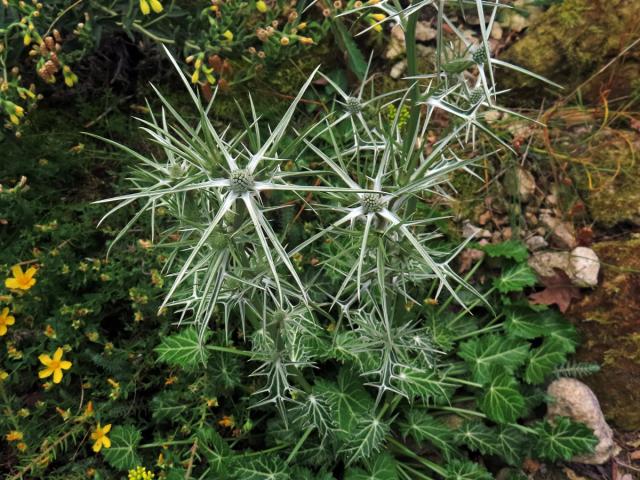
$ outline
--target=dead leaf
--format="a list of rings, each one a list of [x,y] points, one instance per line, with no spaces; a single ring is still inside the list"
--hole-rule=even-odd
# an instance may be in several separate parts
[[[587,480],[586,478],[577,474],[571,469],[567,467],[566,467],[562,469],[564,470],[563,471],[569,480]]]
[[[629,454],[630,459],[635,460],[640,460],[640,450],[635,450]]]
[[[554,268],[555,275],[548,277],[541,277],[541,282],[546,288],[542,291],[531,294],[529,298],[534,304],[551,305],[556,304],[560,311],[564,313],[569,307],[573,299],[581,298],[580,289],[573,285],[565,272],[559,269]]]
[[[527,472],[533,474],[539,471],[541,467],[541,463],[536,460],[530,458],[526,458],[523,463],[522,465],[522,469]]]
[[[462,251],[458,258],[459,264],[458,273],[462,274],[470,269],[474,263],[484,257],[484,252],[480,250],[468,248]]]

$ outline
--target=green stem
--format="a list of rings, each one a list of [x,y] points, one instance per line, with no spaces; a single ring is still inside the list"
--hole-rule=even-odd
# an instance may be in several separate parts
[[[489,324],[481,329],[470,332],[466,334],[457,336],[451,340],[456,341],[462,340],[466,338],[475,336],[496,330],[503,329],[503,324],[495,325],[491,325],[496,321],[504,315],[499,315],[493,319]]]
[[[209,350],[237,355],[245,356],[250,357],[255,357],[256,353],[250,351],[237,349],[235,348],[218,346],[216,345],[208,345],[205,347]]]
[[[387,441],[403,454],[408,457],[412,458],[439,475],[446,476],[446,471],[441,467],[435,463],[425,459],[421,457],[414,452],[410,450],[404,445],[396,440],[392,438],[388,438]]]
[[[315,428],[315,426],[309,426],[302,436],[298,441],[284,463],[288,464],[292,461],[304,443]]]
[[[188,439],[184,440],[178,440],[163,442],[155,442],[142,445],[139,445],[138,448],[155,448],[167,446],[178,445],[193,444],[193,439]]]
[[[425,480],[433,480],[433,478],[428,476],[405,464],[399,464],[400,469],[403,470],[407,470],[414,477],[409,477],[412,478],[417,478]]]

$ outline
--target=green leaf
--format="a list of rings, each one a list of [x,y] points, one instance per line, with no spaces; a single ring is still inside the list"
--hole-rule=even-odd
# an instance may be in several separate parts
[[[476,451],[484,455],[493,455],[498,453],[496,442],[496,434],[495,430],[487,426],[480,421],[467,421],[458,430],[454,432],[454,442],[459,445],[464,445],[472,451]]]
[[[519,264],[502,273],[502,275],[494,280],[494,285],[501,293],[518,292],[522,291],[526,287],[530,287],[535,285],[537,281],[537,277],[534,271],[527,264]]]
[[[228,472],[232,472],[231,477],[235,480],[291,480],[289,469],[282,459],[276,456],[264,454],[260,456],[247,457],[237,456]]]
[[[537,338],[549,333],[548,329],[544,321],[544,313],[537,312],[524,308],[513,308],[506,311],[505,330],[512,336],[527,339],[532,339]]]
[[[546,329],[546,335],[549,341],[554,343],[559,351],[566,353],[574,353],[579,341],[579,337],[574,326],[570,323],[558,312],[552,310],[548,310],[544,322]]]
[[[164,338],[158,346],[154,350],[158,356],[158,361],[167,363],[170,365],[188,369],[192,369],[205,362],[207,358],[208,352],[205,345],[206,338],[201,342],[199,338],[197,329],[193,327],[183,329],[180,333]]]
[[[525,446],[528,438],[516,428],[509,426],[503,427],[501,425],[498,429],[498,434],[495,438],[496,442],[496,448],[499,454],[509,465],[516,466],[521,465],[524,459],[526,451]]]
[[[510,240],[496,244],[488,244],[481,247],[481,249],[491,257],[498,257],[512,259],[520,263],[528,259],[528,251],[526,247],[522,242],[514,240]]]
[[[525,409],[525,402],[524,398],[518,390],[518,385],[513,376],[507,373],[503,373],[495,376],[491,381],[482,395],[479,400],[479,407],[489,418],[499,423],[510,423],[515,422]]]
[[[434,369],[428,371],[421,369],[407,366],[401,368],[397,377],[395,384],[400,391],[404,393],[410,398],[418,397],[423,401],[437,404],[448,403],[457,385],[445,381],[442,374]]]
[[[185,403],[184,399],[179,395],[173,392],[165,391],[153,397],[150,404],[152,412],[152,416],[155,420],[160,421],[167,420],[175,422],[181,421],[181,414],[189,408]]]
[[[523,364],[528,359],[528,352],[530,347],[529,343],[518,339],[508,338],[498,335],[484,335],[484,336],[473,338],[461,344],[459,348],[458,356],[465,360],[471,370],[474,381],[484,384],[491,380],[492,372],[496,367],[501,367],[508,372],[512,372]]]
[[[429,442],[437,448],[448,458],[454,453],[453,443],[454,441],[454,435],[450,426],[420,410],[414,409],[410,409],[406,415],[406,420],[399,423],[400,432],[404,438],[411,436],[416,442]]]
[[[448,464],[447,463],[445,479],[448,480],[493,480],[493,476],[483,467],[479,464],[468,461],[455,459]]]
[[[332,423],[337,430],[340,437],[351,438],[357,424],[363,419],[368,412],[372,411],[374,404],[373,400],[363,387],[360,379],[356,373],[351,371],[347,367],[343,367],[339,372],[336,383],[325,380],[318,380],[313,391],[322,396],[328,400],[333,419]]]
[[[345,473],[344,480],[398,480],[397,467],[397,463],[391,455],[385,453],[377,456],[373,462],[368,467],[366,471],[359,468],[350,468]]]
[[[557,341],[547,338],[541,346],[532,350],[524,376],[525,381],[530,384],[541,384],[549,375],[553,373],[554,369],[565,361],[565,355],[563,351],[558,349],[559,345]]]
[[[346,454],[348,458],[348,464],[358,461],[370,459],[373,455],[381,450],[385,442],[385,438],[390,431],[390,427],[388,423],[374,416],[361,419],[353,430],[348,442],[343,447],[342,452]]]
[[[225,471],[228,460],[233,454],[228,445],[215,429],[207,426],[200,429],[197,433],[199,451],[207,460],[207,462],[212,474],[219,474]]]
[[[367,63],[358,46],[340,18],[336,18],[331,22],[331,26],[336,34],[336,38],[341,45],[346,50],[347,54],[349,68],[354,72],[360,81],[364,80],[365,73],[367,70]]]
[[[115,468],[121,470],[126,470],[134,468],[141,464],[141,460],[136,450],[141,438],[141,433],[134,427],[130,425],[123,426],[115,426],[109,435],[111,442],[111,447],[107,449],[102,449],[106,461]]]
[[[552,423],[548,421],[542,422],[537,422],[533,427],[536,433],[536,437],[534,445],[534,454],[539,458],[551,461],[563,460],[568,461],[575,455],[591,453],[598,442],[592,431],[588,427],[583,424],[574,422],[565,417],[556,417]]]

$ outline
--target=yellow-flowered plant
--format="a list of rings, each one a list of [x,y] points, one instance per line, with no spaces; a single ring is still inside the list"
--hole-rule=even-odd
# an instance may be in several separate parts
[[[142,15],[146,15],[150,14],[152,10],[156,13],[161,13],[163,10],[163,6],[159,0],[140,0],[139,4]]]
[[[8,330],[8,326],[12,325],[16,322],[14,316],[10,315],[10,311],[9,308],[5,307],[0,314],[0,336],[4,336]]]
[[[137,468],[129,470],[128,475],[128,480],[152,480],[156,477],[152,471],[148,470],[145,467],[139,466]]]
[[[107,435],[111,429],[112,424],[108,424],[101,427],[99,422],[91,434],[91,438],[94,442],[92,449],[96,453],[100,451],[103,447],[107,449],[111,447],[111,442]]]
[[[59,384],[63,377],[63,370],[67,370],[71,368],[72,364],[70,361],[62,360],[63,352],[62,348],[59,346],[53,355],[53,358],[46,354],[41,354],[38,358],[41,363],[47,368],[40,370],[39,374],[39,378],[43,379],[53,375],[53,381],[55,384]]]
[[[37,271],[35,267],[29,267],[25,273],[20,265],[16,265],[11,268],[11,270],[13,277],[7,278],[5,281],[5,286],[10,289],[27,291],[36,284],[36,280],[34,277]]]

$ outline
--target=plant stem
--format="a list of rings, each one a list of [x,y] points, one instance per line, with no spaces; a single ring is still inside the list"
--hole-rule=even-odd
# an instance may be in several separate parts
[[[302,436],[298,441],[284,463],[288,464],[292,461],[304,443],[315,428],[315,426],[309,426]]]
[[[446,476],[446,471],[441,467],[435,463],[425,459],[421,457],[414,452],[410,450],[404,445],[393,438],[387,438],[388,442],[392,445],[398,450],[405,455],[417,461],[426,467],[433,471],[439,475]]]
[[[214,345],[208,345],[205,347],[209,350],[237,355],[245,356],[250,357],[255,357],[256,353],[246,350],[242,350],[234,348],[229,347],[225,347]]]

